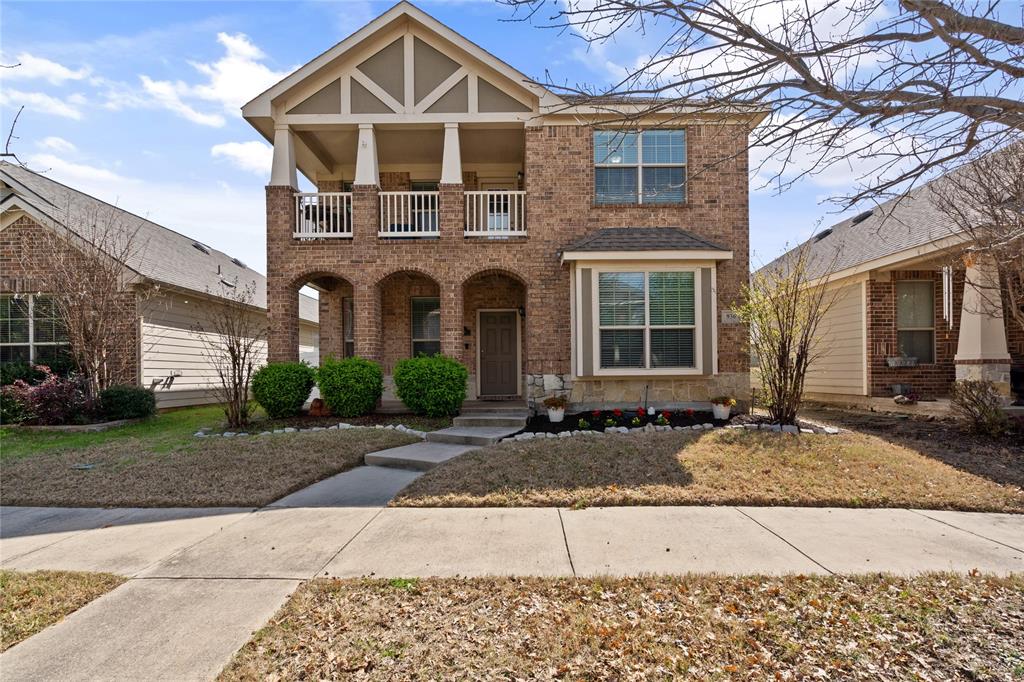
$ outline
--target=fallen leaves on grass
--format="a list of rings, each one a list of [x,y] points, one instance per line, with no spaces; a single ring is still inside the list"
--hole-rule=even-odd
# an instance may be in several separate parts
[[[398,506],[484,507],[489,506],[556,506],[571,507],[633,505],[764,505],[916,508],[1024,512],[1024,491],[1013,485],[1002,485],[952,467],[907,448],[867,434],[781,436],[740,430],[718,430],[700,435],[677,432],[530,440],[510,443],[462,455],[431,470],[400,493],[391,504]]]
[[[174,506],[262,506],[314,482],[362,464],[365,453],[417,442],[417,438],[390,429],[354,429],[350,430],[228,438],[191,439],[186,445],[167,453],[149,451],[145,440],[123,439],[84,448],[32,455],[0,464],[0,486],[5,504],[32,506],[136,506],[147,507]],[[95,464],[93,469],[74,469],[75,464]]]
[[[0,652],[5,650],[56,622],[124,582],[124,578],[112,574],[56,571],[39,571],[27,573],[2,570],[0,574]]]
[[[693,577],[604,580],[540,579],[431,579],[400,587],[383,580],[316,580],[301,587],[274,619],[245,646],[221,675],[222,680],[364,679],[379,680],[450,679],[667,679],[684,676],[696,679],[1015,679],[1024,664],[1024,577],[998,578],[933,574],[910,579],[889,577]]]

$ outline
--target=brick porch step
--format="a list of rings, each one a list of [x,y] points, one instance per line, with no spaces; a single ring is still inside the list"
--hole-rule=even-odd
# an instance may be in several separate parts
[[[522,426],[454,426],[445,429],[429,432],[426,437],[428,442],[483,446],[493,445],[505,437],[521,431]]]

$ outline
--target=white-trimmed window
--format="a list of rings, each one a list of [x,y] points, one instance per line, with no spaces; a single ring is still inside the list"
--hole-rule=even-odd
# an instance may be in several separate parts
[[[0,363],[29,362],[46,365],[65,356],[69,348],[65,329],[51,297],[43,295],[19,294],[0,294]]]
[[[896,282],[896,321],[898,350],[901,356],[916,357],[919,363],[934,363],[935,332],[934,326],[935,314],[934,282],[929,280],[905,280]]]
[[[621,204],[632,203],[655,204],[677,204],[686,202],[686,146],[685,131],[681,129],[656,129],[642,131],[594,130],[595,204]]]
[[[413,297],[412,302],[412,356],[416,357],[421,354],[429,356],[440,354],[440,299],[436,297]]]
[[[697,370],[700,365],[699,350],[698,277],[695,269],[659,270],[599,271],[597,278],[597,344],[598,366],[601,370]]]
[[[354,320],[353,299],[345,296],[342,300],[342,318],[344,349],[344,357],[354,357]]]

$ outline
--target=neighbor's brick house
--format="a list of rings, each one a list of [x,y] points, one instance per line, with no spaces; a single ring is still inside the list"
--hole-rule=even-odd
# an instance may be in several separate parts
[[[422,352],[451,355],[470,367],[470,397],[534,399],[563,392],[576,404],[704,404],[716,393],[749,397],[749,368],[744,329],[728,312],[747,277],[749,252],[747,137],[763,114],[755,111],[699,111],[677,106],[639,117],[627,126],[616,122],[645,108],[633,101],[587,103],[559,98],[414,7],[402,2],[243,107],[243,116],[275,146],[272,175],[266,194],[270,359],[296,359],[298,289],[307,285],[319,290],[321,357],[355,355],[379,361],[388,375],[398,360]],[[313,182],[315,192],[298,192],[297,169]]]

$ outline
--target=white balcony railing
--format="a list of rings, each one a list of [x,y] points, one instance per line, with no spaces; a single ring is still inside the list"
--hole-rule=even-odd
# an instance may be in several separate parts
[[[491,190],[487,191],[465,191],[465,237],[491,237],[526,236],[525,207],[526,192],[522,191]]]
[[[379,237],[435,237],[439,235],[439,191],[403,191],[401,192],[380,192],[380,224]]]
[[[352,193],[332,192],[330,193],[295,193],[296,227],[292,237],[301,239],[352,238]]]

